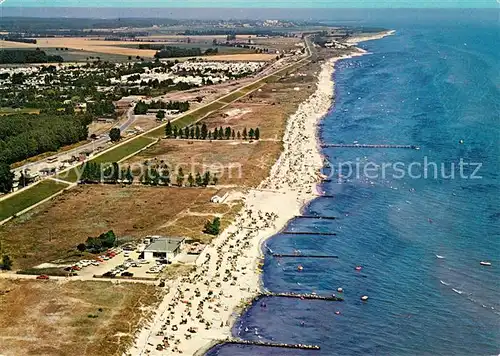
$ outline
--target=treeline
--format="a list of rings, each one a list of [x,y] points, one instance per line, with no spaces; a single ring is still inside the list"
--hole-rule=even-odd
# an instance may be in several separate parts
[[[247,132],[247,128],[244,128],[242,132],[236,131],[230,127],[223,128],[223,127],[216,128],[212,131],[207,128],[206,124],[187,127],[183,129],[176,126],[172,126],[170,121],[168,121],[165,128],[165,136],[168,138],[193,139],[206,140],[206,139],[213,140],[224,140],[234,139],[232,140],[241,139],[246,140],[247,138],[251,140],[260,140],[260,130],[258,127],[254,129],[250,128]]]
[[[35,63],[62,62],[64,61],[62,57],[57,55],[47,55],[45,52],[38,49],[34,50],[22,49],[12,49],[7,50],[0,50],[0,64],[12,64]]]
[[[165,58],[186,57],[208,55],[218,54],[218,48],[209,48],[203,52],[200,48],[186,48],[170,46],[166,46],[160,50],[153,56],[156,58]]]
[[[148,104],[143,101],[139,101],[134,108],[134,114],[139,115],[146,114],[149,109],[177,110],[180,112],[184,112],[189,110],[190,105],[188,101],[182,102],[178,101],[174,101],[164,102],[160,100],[158,101],[153,101]]]
[[[19,37],[3,37],[2,40],[7,41],[14,42],[25,43],[36,44],[38,40],[34,39]]]
[[[57,150],[63,146],[73,144],[86,139],[88,135],[88,130],[87,126],[92,121],[92,117],[88,115],[84,115],[44,114],[42,113],[38,115],[22,114],[16,114],[5,116],[1,118],[0,133],[0,162],[5,162],[11,164],[42,153]]]

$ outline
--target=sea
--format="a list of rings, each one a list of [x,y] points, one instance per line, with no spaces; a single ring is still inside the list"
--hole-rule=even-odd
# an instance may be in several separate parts
[[[321,122],[318,134],[322,144],[375,144],[416,146],[412,148],[324,148],[325,164],[324,171],[331,179],[319,187],[328,197],[319,197],[304,208],[304,215],[333,217],[337,219],[293,219],[283,231],[314,233],[310,235],[280,233],[267,240],[262,249],[276,253],[326,255],[333,258],[296,257],[276,258],[266,253],[262,277],[264,287],[273,292],[314,293],[325,296],[343,296],[342,302],[274,297],[267,297],[256,302],[240,316],[233,329],[233,335],[244,340],[319,345],[318,351],[242,345],[219,345],[207,352],[211,356],[264,355],[498,355],[500,351],[500,158],[500,99],[499,24],[497,16],[454,16],[407,17],[407,21],[380,17],[362,24],[395,29],[396,35],[359,44],[371,54],[338,62],[334,73],[336,100],[330,111]],[[481,261],[490,262],[492,266],[482,266]],[[320,233],[335,232],[335,236]]]

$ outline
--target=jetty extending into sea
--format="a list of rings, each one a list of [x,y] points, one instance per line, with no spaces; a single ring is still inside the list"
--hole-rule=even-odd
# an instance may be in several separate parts
[[[236,344],[249,345],[262,346],[293,349],[316,350],[320,350],[320,345],[302,344],[275,343],[266,341],[261,341],[257,340],[253,341],[245,340],[237,338],[229,338],[231,339],[222,340],[222,342],[230,344]]]

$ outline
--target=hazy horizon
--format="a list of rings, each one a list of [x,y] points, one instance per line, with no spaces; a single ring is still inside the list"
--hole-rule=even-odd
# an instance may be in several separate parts
[[[188,20],[192,19],[207,20],[213,20],[232,19],[236,20],[247,19],[257,20],[262,19],[275,19],[353,22],[366,22],[409,21],[420,18],[433,21],[445,21],[451,18],[456,19],[457,17],[466,21],[476,18],[498,21],[498,9],[386,9],[382,8],[358,9],[348,9],[286,8],[143,8],[110,8],[88,7],[84,8],[70,7],[13,7],[1,6],[0,11],[0,16],[5,17],[71,18],[113,19],[120,18],[142,18]]]
[[[86,7],[113,8],[358,8],[449,8],[498,8],[498,1],[494,0],[383,0],[270,0],[257,0],[250,2],[243,0],[218,0],[217,2],[206,0],[195,0],[181,1],[171,0],[167,1],[163,0],[87,0],[85,3]],[[81,7],[81,0],[0,0],[3,7],[21,7],[25,8],[30,7],[38,8],[57,7]]]

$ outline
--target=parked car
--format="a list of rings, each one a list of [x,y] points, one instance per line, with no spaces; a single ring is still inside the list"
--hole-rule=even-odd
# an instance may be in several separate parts
[[[42,275],[37,276],[36,279],[43,280],[48,280],[49,278],[49,276],[47,275],[42,274]]]
[[[126,277],[133,277],[134,274],[130,272],[126,271],[122,273],[121,276]]]

